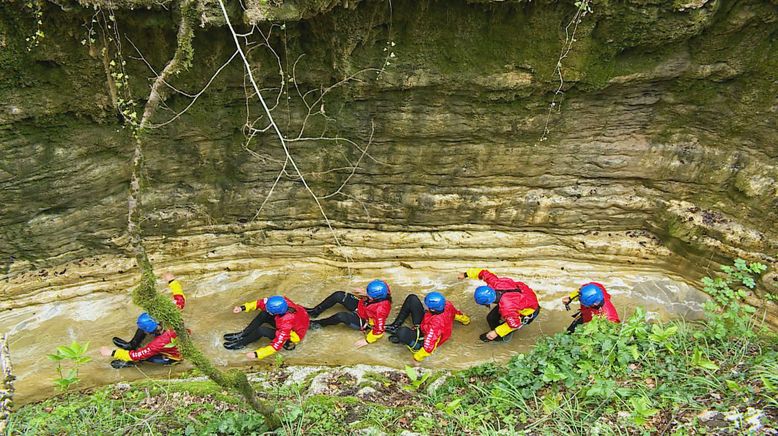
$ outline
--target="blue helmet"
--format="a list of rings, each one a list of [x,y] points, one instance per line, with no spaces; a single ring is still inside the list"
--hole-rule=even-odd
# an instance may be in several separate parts
[[[593,307],[601,305],[604,301],[604,296],[602,290],[597,286],[593,284],[586,284],[581,287],[579,291],[579,299],[582,305],[588,307]]]
[[[373,280],[367,285],[366,290],[367,296],[371,299],[382,299],[387,297],[389,293],[389,288],[387,284],[382,280]]]
[[[497,295],[494,289],[488,286],[479,286],[475,291],[474,296],[475,302],[480,305],[490,305],[496,301]]]
[[[437,312],[443,312],[445,308],[446,303],[446,299],[441,293],[437,292],[431,292],[425,296],[424,303],[430,311]]]
[[[272,296],[267,299],[266,304],[266,310],[269,314],[274,315],[281,315],[285,314],[288,310],[288,304],[285,298],[281,296]]]
[[[152,333],[158,329],[158,324],[149,314],[144,312],[138,318],[136,323],[139,329],[140,329],[147,333]]]

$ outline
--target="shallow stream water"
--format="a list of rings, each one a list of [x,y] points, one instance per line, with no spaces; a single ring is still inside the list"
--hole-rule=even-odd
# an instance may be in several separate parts
[[[266,339],[243,350],[229,351],[222,347],[222,334],[239,330],[252,320],[256,313],[232,314],[231,307],[253,299],[280,293],[305,306],[312,306],[334,291],[363,287],[374,278],[384,278],[391,286],[394,301],[391,321],[406,295],[413,293],[422,294],[434,290],[442,292],[461,310],[470,315],[473,321],[468,327],[455,324],[453,337],[422,365],[433,368],[460,369],[484,362],[505,362],[514,354],[529,350],[539,337],[563,331],[572,319],[559,300],[586,281],[598,281],[607,286],[622,320],[640,306],[656,317],[695,319],[701,316],[705,295],[682,281],[662,272],[587,265],[568,266],[564,272],[554,264],[536,265],[531,268],[490,268],[496,274],[524,281],[537,292],[542,308],[541,315],[534,323],[518,332],[509,343],[482,344],[477,337],[488,328],[485,321],[487,309],[475,305],[471,294],[480,281],[456,279],[457,271],[445,266],[416,269],[400,268],[376,270],[360,270],[349,276],[341,269],[311,264],[291,264],[269,271],[225,272],[196,277],[187,275],[180,278],[189,301],[183,315],[196,343],[219,367],[273,364],[248,360],[244,353],[266,344]],[[93,361],[82,367],[80,388],[148,377],[165,378],[192,368],[187,362],[171,367],[159,367],[148,364],[116,371],[109,366],[109,360],[100,356],[98,350],[101,345],[112,346],[110,337],[119,336],[129,340],[135,329],[134,321],[141,310],[133,305],[128,294],[109,294],[101,293],[62,302],[45,302],[40,305],[10,310],[0,315],[0,331],[8,332],[12,358],[16,375],[17,402],[24,403],[54,395],[55,365],[46,356],[58,346],[74,341],[89,342]],[[356,350],[351,346],[362,334],[341,325],[309,332],[304,341],[293,351],[282,351],[285,363],[292,365],[344,365],[361,363],[400,367],[411,362],[411,356],[407,348],[391,344],[384,338],[375,344]],[[166,289],[160,281],[159,290]],[[335,313],[335,308],[324,314]]]

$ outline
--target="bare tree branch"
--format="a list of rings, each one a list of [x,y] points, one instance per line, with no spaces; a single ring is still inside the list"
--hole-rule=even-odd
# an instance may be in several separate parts
[[[352,166],[352,170],[351,172],[338,188],[337,190],[333,192],[320,198],[326,199],[341,193],[342,190],[354,175],[362,160],[366,154],[369,147],[372,142],[375,126],[373,121],[371,121],[371,131],[368,142],[359,158],[356,163]]]
[[[286,143],[286,139],[280,130],[277,124],[273,121],[273,117],[260,91],[251,71],[251,66],[244,53],[224,5],[223,0],[218,0],[221,9],[227,25],[242,59],[249,79],[275,133],[279,140],[289,162],[292,166],[299,177],[303,185],[314,200],[328,227],[337,245],[342,248],[340,241],[319,199],[305,180],[299,168],[291,155]]]

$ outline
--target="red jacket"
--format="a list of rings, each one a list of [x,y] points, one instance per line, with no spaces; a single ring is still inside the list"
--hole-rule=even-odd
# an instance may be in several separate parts
[[[592,284],[600,288],[604,296],[604,304],[598,309],[592,308],[581,305],[581,311],[582,321],[585,323],[591,321],[594,316],[605,316],[607,320],[617,323],[621,322],[617,312],[610,300],[611,297],[605,289],[604,285],[595,282],[591,282],[581,286]]]
[[[284,296],[289,308],[287,312],[283,315],[277,315],[274,317],[275,321],[275,338],[271,341],[270,346],[278,352],[290,337],[293,331],[302,341],[308,329],[310,322],[310,318],[305,308],[293,302],[288,298]],[[261,310],[266,310],[266,299],[268,298],[257,300],[257,308]]]
[[[503,278],[499,277],[484,268],[479,274],[479,279],[484,281],[489,286],[499,293],[501,292],[517,290],[526,291],[534,296],[534,293],[531,288],[522,282],[516,281],[510,278],[504,277]]]
[[[356,311],[357,315],[363,320],[367,320],[372,327],[372,334],[375,336],[381,336],[385,331],[385,327],[386,321],[389,316],[391,309],[391,302],[387,299],[374,302],[370,302],[367,298],[359,298],[358,305]]]
[[[479,279],[484,281],[497,292],[502,295],[499,300],[498,305],[500,314],[503,319],[511,328],[515,329],[521,326],[521,316],[527,315],[528,309],[537,310],[539,307],[537,297],[533,290],[523,282],[519,282],[509,278],[501,278],[484,269],[479,274]]]
[[[457,309],[450,301],[446,301],[445,307],[443,313],[434,314],[426,310],[420,328],[424,336],[423,349],[429,353],[432,353],[436,347],[441,345],[450,338],[456,315],[462,315],[462,312]]]
[[[172,359],[177,360],[181,360],[181,355],[175,344],[175,339],[178,337],[173,329],[164,331],[161,335],[157,336],[147,345],[136,350],[129,351],[129,357],[134,361],[146,360],[155,355],[162,354]]]

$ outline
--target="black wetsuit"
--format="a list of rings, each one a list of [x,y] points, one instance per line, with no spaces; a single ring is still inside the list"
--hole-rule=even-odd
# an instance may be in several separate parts
[[[263,337],[273,340],[276,335],[276,327],[275,316],[263,310],[249,323],[249,325],[240,332],[224,334],[225,343],[224,347],[230,349],[238,349],[243,348],[249,344],[254,342]],[[295,344],[290,341],[284,342],[284,349],[291,350],[295,349]]]
[[[328,296],[320,303],[313,308],[308,310],[309,315],[313,318],[315,318],[328,309],[339,304],[349,311],[348,312],[342,311],[323,319],[311,321],[319,326],[327,326],[339,324],[343,324],[357,330],[363,330],[367,328],[367,320],[359,317],[356,311],[359,303],[359,299],[356,295],[342,291],[337,291]]]
[[[497,297],[495,301],[495,305],[487,315],[486,319],[491,331],[493,330],[505,322],[499,310],[499,301],[503,294],[510,292],[522,292],[518,290],[513,291],[497,291]],[[541,308],[539,307],[530,315],[521,317],[521,324],[524,326],[529,324],[536,319],[540,312]],[[509,341],[515,331],[509,333],[503,337],[497,337],[496,341]],[[481,334],[481,339],[486,341],[485,334]]]
[[[422,347],[424,341],[424,337],[419,327],[424,319],[425,310],[421,301],[415,294],[411,294],[406,297],[397,316],[393,322],[387,326],[387,330],[392,334],[389,339],[392,343],[401,343],[407,345],[416,351]],[[409,328],[401,324],[410,316],[413,324],[413,328]]]

